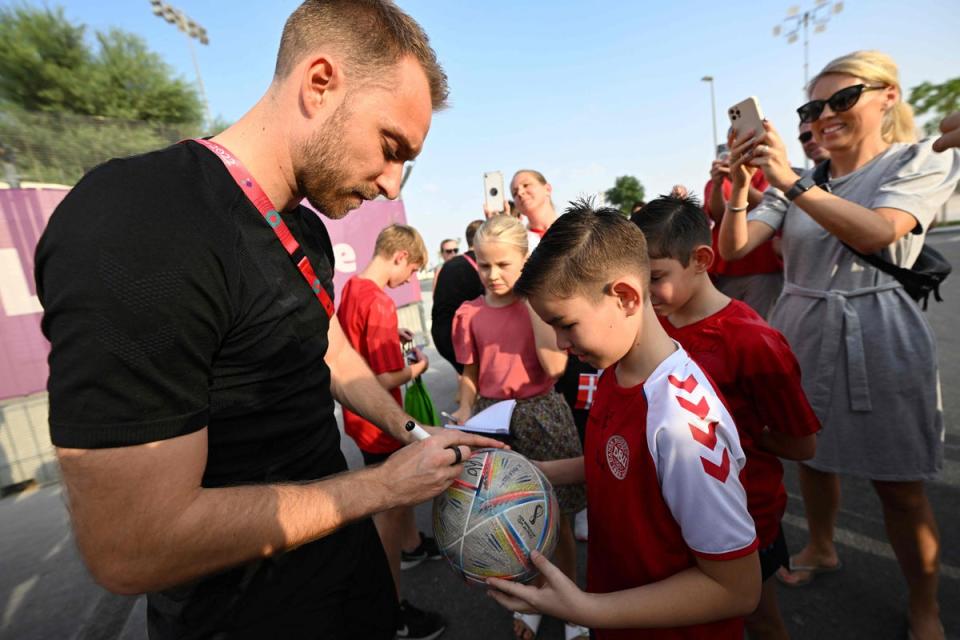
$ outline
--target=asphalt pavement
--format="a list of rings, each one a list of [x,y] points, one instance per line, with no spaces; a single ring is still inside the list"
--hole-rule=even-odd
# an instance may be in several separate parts
[[[72,538],[60,486],[52,485],[0,500],[0,639],[141,640],[146,637],[144,598],[113,596],[94,584],[79,557]],[[884,532],[879,503],[868,481],[844,477],[842,482],[843,504],[838,520],[837,543],[845,567],[839,572],[819,577],[812,585],[797,589],[779,588],[780,605],[793,639],[906,639],[905,586]],[[943,621],[949,638],[960,639],[960,493],[960,273],[954,273],[943,286],[944,303],[932,303],[927,315],[938,339],[946,434],[944,471],[928,488],[943,541],[940,598]],[[440,611],[449,622],[445,638],[456,640],[482,640],[512,637],[510,616],[478,588],[466,586],[442,561],[431,561],[403,573],[403,594],[419,607]],[[431,367],[424,378],[439,409],[450,410],[455,407],[455,377],[452,369],[430,348]],[[788,463],[786,477],[789,499],[783,526],[792,550],[801,548],[807,536],[794,465]],[[931,235],[929,240],[960,270],[960,229]],[[562,624],[545,618],[538,637],[544,640],[563,639]],[[430,506],[422,504],[416,511],[421,530],[430,532]],[[348,437],[342,445],[352,468],[360,464],[359,453]],[[586,546],[579,544],[581,579]]]

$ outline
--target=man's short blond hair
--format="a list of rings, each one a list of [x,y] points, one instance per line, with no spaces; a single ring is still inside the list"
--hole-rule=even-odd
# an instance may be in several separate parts
[[[418,23],[389,0],[306,0],[289,16],[282,34],[275,70],[275,79],[285,79],[303,58],[321,47],[329,47],[344,57],[348,73],[358,78],[361,84],[370,81],[383,83],[389,81],[385,71],[397,64],[403,57],[412,56],[425,72],[429,84],[433,109],[437,111],[446,107],[449,89],[446,75],[439,63],[426,34]]]
[[[420,265],[421,269],[426,266],[427,258],[427,249],[423,239],[417,230],[410,226],[399,224],[392,224],[381,231],[376,240],[374,255],[389,259],[393,257],[398,251],[406,251],[408,255],[408,263]]]

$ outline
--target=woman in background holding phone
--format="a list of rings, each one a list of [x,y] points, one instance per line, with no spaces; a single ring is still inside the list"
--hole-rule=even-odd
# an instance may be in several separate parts
[[[930,141],[917,143],[911,108],[903,102],[895,62],[883,53],[861,50],[832,61],[807,85],[811,101],[797,109],[802,121],[810,123],[816,141],[830,152],[828,190],[813,185],[813,168],[799,176],[791,169],[781,137],[769,122],[760,136],[740,136],[730,154],[733,190],[719,233],[719,251],[726,260],[737,260],[781,229],[786,284],[769,321],[789,339],[800,361],[805,391],[823,425],[814,459],[798,465],[810,536],[807,546],[791,558],[791,569],[778,575],[786,586],[800,586],[842,566],[833,541],[834,525],[840,505],[839,473],[869,478],[881,501],[887,533],[909,588],[909,635],[920,640],[944,638],[938,609],[939,534],[923,485],[942,468],[944,430],[938,395],[937,357],[933,334],[921,311],[898,282],[857,258],[844,243],[866,254],[878,252],[887,260],[908,268],[920,252],[929,225],[960,179],[960,153],[933,154]],[[749,216],[745,213],[749,180],[759,167],[774,188]]]

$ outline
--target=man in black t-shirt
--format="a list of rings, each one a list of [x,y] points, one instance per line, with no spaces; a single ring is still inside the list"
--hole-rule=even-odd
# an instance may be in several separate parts
[[[478,228],[483,224],[483,220],[475,220],[467,226],[465,234],[468,250],[465,254],[452,258],[443,265],[432,293],[431,324],[431,335],[438,352],[462,375],[463,365],[457,362],[452,341],[452,330],[453,318],[462,303],[477,298],[485,292],[478,273],[475,254],[473,250],[473,240]]]
[[[341,327],[320,300],[333,294],[333,251],[323,223],[299,202],[304,199],[333,219],[377,196],[397,197],[403,163],[419,154],[434,111],[444,105],[447,81],[419,25],[389,2],[343,0],[308,0],[290,16],[284,29],[274,80],[263,99],[208,147],[195,142],[101,165],[82,179],[54,213],[36,251],[36,279],[44,309],[43,329],[50,342],[50,431],[60,459],[75,537],[96,580],[115,593],[147,593],[150,638],[393,638],[397,604],[389,569],[369,515],[397,506],[417,504],[441,492],[459,473],[471,446],[498,446],[493,440],[441,430],[400,450],[380,466],[347,473],[333,411],[335,398],[403,442],[413,442],[406,415],[345,340]],[[250,201],[258,184],[264,197]]]

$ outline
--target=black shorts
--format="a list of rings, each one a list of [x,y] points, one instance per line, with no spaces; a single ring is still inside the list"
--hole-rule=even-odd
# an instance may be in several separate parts
[[[378,534],[371,520],[366,519],[349,525],[324,538],[271,558],[222,572],[201,581],[148,596],[148,636],[151,640],[216,638],[226,640],[251,640],[270,637],[298,640],[394,640],[399,609],[394,584]]]
[[[789,567],[789,553],[783,530],[781,525],[777,537],[773,543],[765,548],[758,551],[761,569],[762,581],[765,581],[774,575],[780,567]]]

